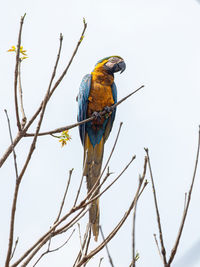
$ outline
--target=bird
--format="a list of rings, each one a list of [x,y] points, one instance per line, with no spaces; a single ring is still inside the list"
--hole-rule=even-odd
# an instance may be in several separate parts
[[[111,106],[117,102],[117,88],[114,81],[114,73],[125,71],[126,65],[122,57],[118,56],[110,56],[102,59],[97,62],[91,74],[86,74],[83,78],[79,88],[78,99],[78,115],[77,117],[78,123],[94,115],[94,119],[84,124],[79,125],[79,132],[84,151],[83,164],[83,176],[86,176],[86,180],[88,192],[91,190],[97,181],[101,171],[104,149],[104,145],[109,136],[110,132],[111,132],[116,112],[116,107],[111,111]],[[91,204],[89,211],[89,220],[95,241],[98,241],[99,227],[99,219],[100,215],[99,208],[99,199],[95,199]],[[106,116],[100,116],[99,112],[106,110]],[[98,194],[100,190],[96,190],[94,196]],[[99,186],[99,180],[97,184]]]

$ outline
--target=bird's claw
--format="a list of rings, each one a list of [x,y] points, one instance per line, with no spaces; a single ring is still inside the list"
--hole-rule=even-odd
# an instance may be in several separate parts
[[[107,113],[111,113],[112,111],[112,107],[108,106],[106,106],[105,108],[104,106],[104,111]]]
[[[95,120],[100,120],[101,118],[101,117],[100,113],[95,111],[96,112],[91,113],[93,114],[91,115],[95,117]]]

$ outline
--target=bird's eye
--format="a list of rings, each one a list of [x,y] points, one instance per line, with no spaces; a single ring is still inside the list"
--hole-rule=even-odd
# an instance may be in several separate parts
[[[116,58],[112,57],[112,59],[111,57],[109,61],[113,63],[117,62],[116,61]]]

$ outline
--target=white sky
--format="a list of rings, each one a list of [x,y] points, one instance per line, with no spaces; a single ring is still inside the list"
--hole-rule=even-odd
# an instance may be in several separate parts
[[[107,143],[104,158],[107,158],[115,138],[120,121],[124,122],[119,142],[110,165],[110,170],[118,174],[135,153],[138,158],[118,183],[114,185],[110,192],[104,195],[101,201],[101,223],[106,235],[115,226],[130,204],[138,182],[137,178],[143,167],[144,147],[149,148],[161,215],[165,242],[168,256],[174,242],[182,214],[185,193],[188,189],[194,168],[200,112],[200,78],[199,74],[200,64],[200,33],[200,6],[196,0],[135,0],[95,1],[90,0],[20,1],[3,1],[0,12],[0,29],[1,35],[0,58],[1,81],[0,94],[0,118],[1,128],[0,149],[1,155],[9,144],[7,125],[4,109],[8,109],[14,136],[16,132],[16,123],[14,114],[13,79],[15,56],[5,52],[17,42],[20,16],[27,13],[23,30],[23,45],[28,51],[29,58],[22,65],[22,77],[25,107],[28,119],[37,107],[46,90],[56,57],[60,31],[64,36],[63,49],[58,74],[63,70],[71,55],[82,30],[82,18],[85,17],[88,25],[84,40],[66,77],[48,106],[42,129],[48,130],[76,122],[77,104],[75,100],[82,77],[91,72],[96,62],[103,57],[117,54],[123,57],[128,68],[122,75],[116,74],[115,80],[118,88],[119,99],[144,83],[145,89],[119,106],[113,130]],[[51,137],[41,137],[31,163],[23,180],[18,204],[15,236],[20,238],[16,256],[18,256],[37,239],[39,235],[49,229],[50,223],[54,222],[67,178],[69,169],[74,168],[74,172],[66,211],[74,197],[74,193],[79,184],[82,166],[82,149],[77,127],[70,131],[73,140],[62,150],[57,141]],[[155,266],[162,266],[153,238],[153,233],[158,233],[150,183],[139,201],[137,216],[137,232],[136,247],[140,255],[137,267]],[[174,267],[196,267],[200,265],[199,250],[200,245],[199,187],[200,183],[198,170],[192,201],[178,252],[175,259]],[[2,265],[7,245],[8,225],[15,175],[12,156],[0,171],[0,208],[1,212],[0,229],[0,265]],[[117,236],[108,244],[115,266],[129,266],[131,259],[132,218],[130,217]],[[72,248],[65,248],[58,252],[43,259],[38,266],[57,266],[62,267],[71,266],[76,252],[79,248],[78,230],[68,245]],[[16,149],[20,169],[24,161],[30,140],[26,139]],[[100,257],[105,257],[101,266],[109,266],[106,253],[102,251],[88,266],[97,266]],[[83,196],[86,192],[84,183]],[[92,243],[91,249],[97,244]]]

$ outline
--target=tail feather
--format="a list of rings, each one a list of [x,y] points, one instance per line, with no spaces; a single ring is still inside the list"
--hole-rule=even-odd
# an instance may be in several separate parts
[[[96,182],[100,174],[101,170],[103,156],[104,148],[104,142],[103,137],[100,142],[100,143],[95,145],[95,147],[93,147],[87,134],[86,135],[85,139],[84,154],[84,175],[86,176],[88,192],[90,191]],[[92,229],[94,237],[96,242],[98,238],[99,228],[99,199],[95,199],[91,204],[91,206],[89,212],[89,220],[92,226]],[[97,190],[94,196],[98,194],[100,190]],[[99,181],[97,185],[98,187],[99,183]]]

